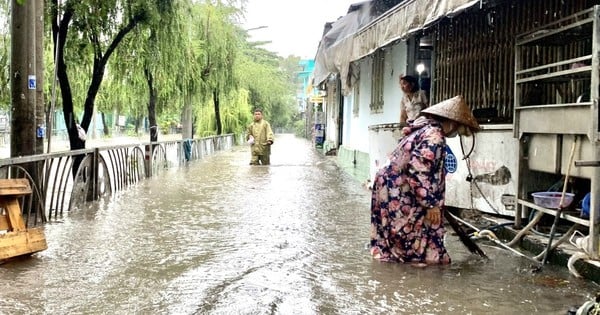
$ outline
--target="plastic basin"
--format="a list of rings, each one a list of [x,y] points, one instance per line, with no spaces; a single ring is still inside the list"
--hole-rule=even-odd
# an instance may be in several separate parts
[[[560,209],[560,202],[562,194],[561,192],[536,192],[531,194],[534,199],[534,203],[539,206],[546,208],[553,209]],[[569,206],[572,202],[574,197],[574,193],[565,193],[565,195],[562,207],[565,208]]]

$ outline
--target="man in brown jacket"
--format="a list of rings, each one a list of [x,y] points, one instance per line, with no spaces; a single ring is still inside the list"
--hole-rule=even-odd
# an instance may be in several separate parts
[[[270,163],[271,146],[274,141],[274,136],[269,122],[263,119],[263,114],[261,109],[254,109],[254,122],[249,125],[247,129],[246,141],[251,145],[251,158],[250,165],[269,165]]]

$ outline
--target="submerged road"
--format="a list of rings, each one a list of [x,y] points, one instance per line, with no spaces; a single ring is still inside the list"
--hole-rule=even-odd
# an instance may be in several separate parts
[[[270,166],[249,166],[249,147],[241,146],[163,173],[114,196],[68,213],[58,222],[47,224],[45,230],[49,248],[28,258],[0,265],[0,314],[534,314],[565,314],[569,307],[587,301],[599,288],[593,283],[574,278],[565,269],[548,266],[539,273],[532,274],[529,261],[498,248],[482,245],[491,260],[487,261],[472,255],[449,233],[447,243],[453,261],[452,265],[421,268],[373,261],[366,249],[369,233],[370,192],[340,170],[332,160],[317,153],[308,141],[289,135],[277,135]]]

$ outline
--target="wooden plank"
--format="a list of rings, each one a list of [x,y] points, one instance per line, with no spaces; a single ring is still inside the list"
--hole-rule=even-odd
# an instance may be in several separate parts
[[[29,180],[25,178],[20,178],[16,179],[0,179],[0,196],[19,196],[29,194],[32,192],[31,188],[29,184]]]
[[[8,219],[6,215],[0,215],[0,231],[7,230],[11,227],[10,226],[8,222]]]
[[[0,198],[0,206],[4,207],[6,211],[7,215],[9,228],[8,230],[13,231],[21,231],[26,229],[24,221],[22,217],[20,206],[17,197],[9,198]]]
[[[47,244],[42,228],[32,228],[25,231],[10,232],[0,236],[0,259],[6,259],[29,254],[41,251],[47,249]]]

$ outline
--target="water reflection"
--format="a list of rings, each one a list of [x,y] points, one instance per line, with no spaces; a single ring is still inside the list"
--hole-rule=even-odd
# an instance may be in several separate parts
[[[0,312],[14,314],[319,314],[510,314],[515,313],[564,314],[571,305],[584,302],[598,290],[594,284],[573,278],[564,270],[548,266],[539,274],[531,274],[529,262],[500,249],[483,247],[491,259],[486,261],[470,254],[452,235],[447,244],[453,260],[453,265],[422,268],[372,261],[365,248],[369,231],[369,192],[339,170],[332,161],[315,153],[308,142],[281,134],[273,148],[272,166],[249,166],[248,147],[238,147],[231,152],[221,153],[178,170],[170,170],[110,199],[77,210],[64,217],[61,223],[53,223],[45,226],[49,249],[30,258],[0,266],[0,277],[5,282],[0,297]]]

